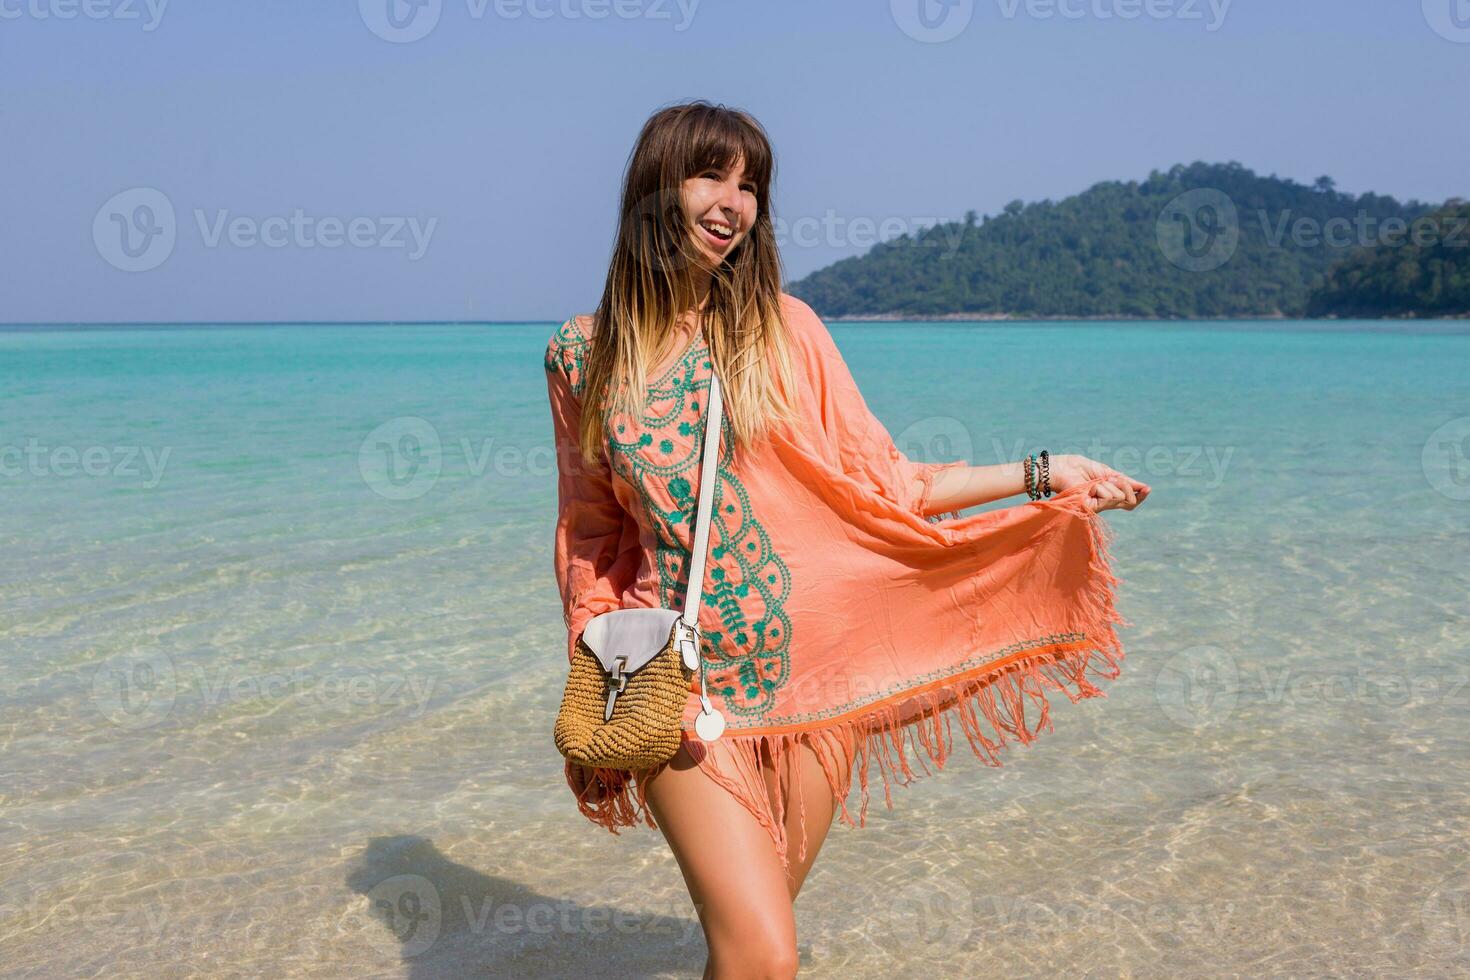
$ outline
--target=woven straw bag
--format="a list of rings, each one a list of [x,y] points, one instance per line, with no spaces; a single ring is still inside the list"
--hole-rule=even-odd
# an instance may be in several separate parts
[[[577,642],[564,694],[554,727],[554,742],[564,757],[583,766],[635,771],[656,767],[674,756],[680,747],[683,716],[693,674],[699,671],[701,712],[696,721],[696,733],[704,742],[718,739],[726,726],[722,715],[714,709],[707,694],[704,663],[700,650],[699,612],[702,596],[722,418],[722,398],[717,377],[711,377],[702,454],[698,512],[683,613],[662,607],[617,609],[591,618]]]

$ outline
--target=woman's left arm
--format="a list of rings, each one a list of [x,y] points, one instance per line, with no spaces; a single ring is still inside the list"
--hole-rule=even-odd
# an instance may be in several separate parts
[[[934,475],[926,503],[928,514],[956,511],[1025,493],[1024,464],[1018,461],[991,465],[954,468],[940,471]],[[1094,511],[1118,508],[1131,510],[1146,498],[1151,488],[1146,484],[1087,457],[1073,454],[1049,457],[1049,481],[1053,492],[1060,492],[1099,478],[1106,478],[1089,492],[1089,504]]]

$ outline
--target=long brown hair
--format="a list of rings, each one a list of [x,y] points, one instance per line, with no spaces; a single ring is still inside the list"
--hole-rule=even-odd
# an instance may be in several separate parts
[[[604,439],[605,412],[623,412],[641,416],[646,407],[647,370],[672,349],[680,316],[693,311],[697,300],[694,274],[709,261],[698,252],[681,198],[682,182],[711,168],[730,168],[743,157],[745,173],[756,187],[757,215],[748,233],[713,269],[701,326],[721,385],[726,417],[737,445],[748,446],[767,436],[776,422],[797,423],[790,348],[780,313],[781,267],[772,224],[770,188],[774,174],[774,154],[761,124],[743,111],[699,100],[660,109],[646,120],[626,167],[615,245],[602,297],[594,314],[593,341],[582,366],[585,382],[579,443],[586,461],[596,460]]]

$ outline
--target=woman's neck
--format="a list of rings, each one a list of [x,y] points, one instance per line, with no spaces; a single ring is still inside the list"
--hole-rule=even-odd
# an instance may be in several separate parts
[[[709,302],[712,280],[712,275],[706,274],[695,279],[693,284],[694,302],[691,312],[698,313],[704,310]]]

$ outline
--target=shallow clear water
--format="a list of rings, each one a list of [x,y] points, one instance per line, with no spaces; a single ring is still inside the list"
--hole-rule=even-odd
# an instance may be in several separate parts
[[[553,324],[474,326],[289,326],[0,332],[0,934],[7,975],[699,976],[705,948],[677,867],[658,833],[644,826],[613,837],[577,814],[549,735],[564,672],[564,634],[549,555],[555,491],[541,354]],[[866,829],[835,826],[797,905],[803,975],[872,977],[1002,970],[1008,975],[1154,976],[1450,973],[1470,969],[1470,558],[1470,324],[893,324],[831,325],[870,403],[910,456],[991,463],[1041,448],[1085,453],[1147,480],[1155,492],[1136,513],[1110,513],[1128,659],[1104,699],[1052,705],[1056,729],[987,769],[958,742],[946,770],[873,801]]]

